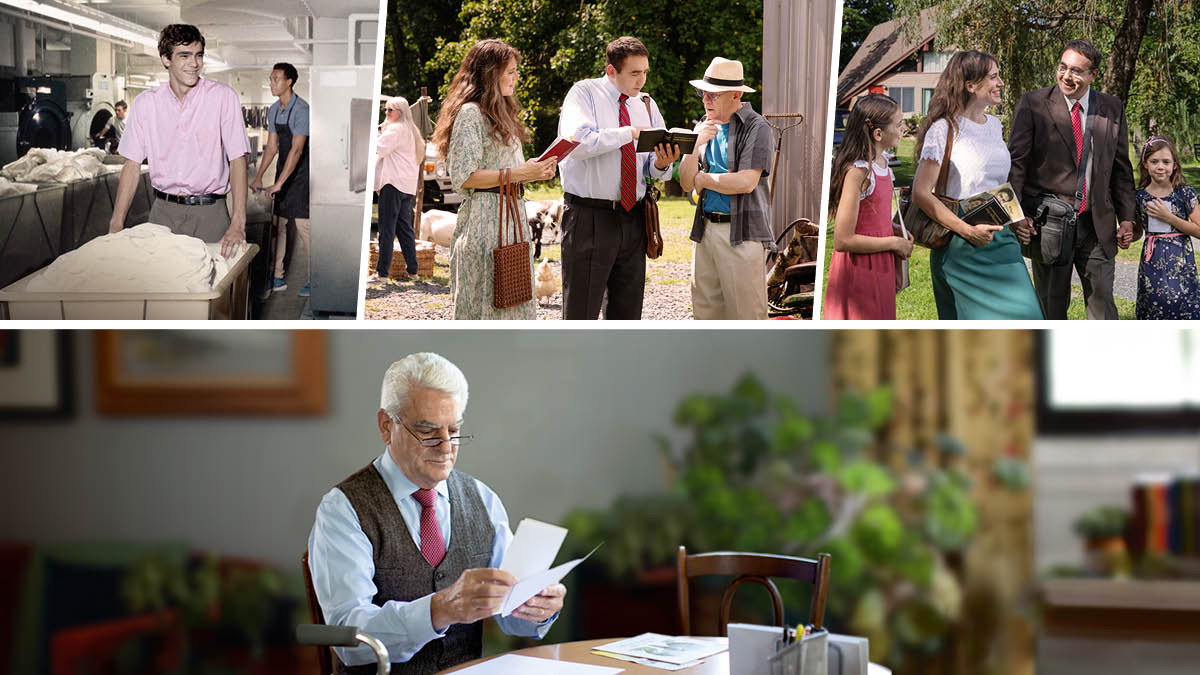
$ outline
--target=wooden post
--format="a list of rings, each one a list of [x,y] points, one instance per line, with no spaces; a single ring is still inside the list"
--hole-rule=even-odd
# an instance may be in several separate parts
[[[424,157],[421,157],[418,170],[418,183],[414,201],[413,228],[414,226],[414,238],[419,239],[421,231],[421,219],[423,211]],[[427,87],[421,87],[421,98],[427,97]],[[427,106],[426,102],[420,101],[421,104]]]

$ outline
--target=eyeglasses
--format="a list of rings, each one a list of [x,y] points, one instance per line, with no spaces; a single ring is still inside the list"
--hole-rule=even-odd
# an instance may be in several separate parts
[[[435,435],[431,437],[424,437],[416,433],[396,417],[392,417],[393,421],[400,425],[424,447],[434,448],[439,447],[447,442],[457,447],[468,444],[473,440],[474,436],[464,435],[453,435],[446,439],[440,436],[440,431],[433,432]]]
[[[699,92],[702,99],[707,102],[713,102],[719,99],[723,95],[730,92],[710,92],[703,91]]]
[[[1090,70],[1085,70],[1074,67],[1069,67],[1064,64],[1060,63],[1057,68],[1058,74],[1063,74],[1068,72],[1075,77],[1081,77],[1090,72]]]

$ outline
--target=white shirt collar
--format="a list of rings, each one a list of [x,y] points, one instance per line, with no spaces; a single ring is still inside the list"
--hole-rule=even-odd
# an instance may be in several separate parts
[[[403,499],[408,498],[421,488],[409,479],[391,457],[386,447],[381,456],[374,461],[376,466],[393,496]],[[435,487],[435,491],[441,496],[449,500],[447,481],[442,480]]]
[[[605,75],[600,78],[602,82],[602,88],[611,100],[619,103],[622,92],[615,86],[607,75]]]
[[[1091,92],[1090,88],[1078,101],[1081,107],[1081,115],[1087,116],[1088,108]],[[1067,103],[1068,111],[1072,110],[1076,101],[1076,100],[1064,95],[1064,99]]]

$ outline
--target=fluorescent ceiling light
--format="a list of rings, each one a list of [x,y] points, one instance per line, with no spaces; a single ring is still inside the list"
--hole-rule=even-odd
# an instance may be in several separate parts
[[[56,6],[42,3],[35,0],[0,0],[0,5],[5,5],[50,18],[109,37],[150,47],[157,49],[157,34],[149,29],[140,32],[66,10]]]

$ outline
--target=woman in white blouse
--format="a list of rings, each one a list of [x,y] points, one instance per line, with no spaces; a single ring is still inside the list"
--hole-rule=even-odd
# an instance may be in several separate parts
[[[918,131],[915,147],[918,163],[912,191],[914,201],[927,215],[953,232],[949,245],[932,251],[930,262],[938,319],[1043,319],[1042,313],[1014,232],[1003,224],[969,224],[932,194],[936,183],[949,134],[954,134],[945,196],[960,200],[1007,183],[1011,162],[999,120],[985,111],[1002,102],[1002,82],[996,61],[991,55],[978,51],[956,52],[939,78],[927,114]]]

